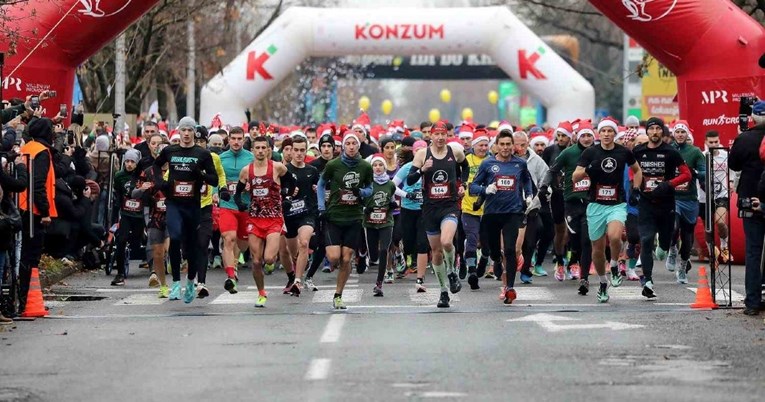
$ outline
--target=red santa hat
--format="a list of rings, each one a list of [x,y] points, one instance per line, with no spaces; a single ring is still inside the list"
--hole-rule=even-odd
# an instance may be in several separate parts
[[[370,160],[370,164],[374,164],[377,161],[379,161],[383,163],[383,165],[386,165],[386,162],[384,157],[383,154],[379,153],[374,153],[376,154],[373,154]]]
[[[514,129],[512,125],[508,122],[503,120],[499,125],[497,128],[497,133],[498,133],[505,130],[509,130],[511,133],[514,132]]]
[[[593,136],[594,138],[595,134],[591,122],[588,120],[583,120],[579,122],[579,126],[578,128],[577,135],[580,136],[584,134],[589,134]]]
[[[479,128],[474,131],[472,140],[471,145],[474,146],[478,144],[482,141],[486,141],[488,144],[489,140],[489,136],[487,130],[484,128]]]
[[[692,130],[690,128],[688,123],[684,120],[677,120],[679,121],[675,122],[672,129],[673,133],[678,130],[683,130],[687,132],[685,133],[691,134]]]
[[[555,133],[559,133],[559,132],[565,135],[570,138],[572,138],[574,133],[574,130],[571,122],[567,121],[561,121],[558,126],[555,130]],[[580,123],[580,128],[581,126],[581,121]]]
[[[541,143],[545,145],[545,147],[549,144],[549,140],[542,134],[538,135],[536,135],[530,139],[530,145],[533,146],[536,144]]]
[[[356,128],[356,126],[363,128],[365,132],[369,132],[371,128],[371,121],[367,113],[361,108],[359,116],[352,122],[352,128]]]
[[[342,137],[341,137],[338,135],[334,135],[333,137],[334,141],[334,145],[337,146],[342,146],[343,140],[342,142]]]
[[[608,117],[603,118],[598,125],[597,129],[599,133],[603,128],[607,127],[611,127],[614,131],[614,132],[618,132],[618,122],[612,117],[608,116]]]
[[[474,129],[473,125],[469,124],[463,124],[460,128],[458,135],[459,138],[464,139],[472,139],[474,136]]]

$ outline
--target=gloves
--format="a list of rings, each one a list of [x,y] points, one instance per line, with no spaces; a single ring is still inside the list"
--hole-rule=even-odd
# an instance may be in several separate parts
[[[632,188],[628,202],[629,206],[633,206],[633,207],[637,206],[639,202],[639,198],[640,190],[637,188]]]
[[[659,183],[656,187],[651,193],[654,197],[666,197],[674,194],[674,189],[668,182],[664,181],[664,182]]]
[[[548,204],[550,202],[552,193],[552,189],[550,188],[546,185],[545,185],[541,187],[540,187],[538,195],[540,198],[540,200],[543,199],[547,200]]]
[[[422,193],[418,191],[411,191],[406,194],[406,199],[414,201],[418,200],[418,193]]]
[[[533,217],[538,213],[541,208],[541,203],[538,196],[533,198],[529,197],[526,198],[526,206],[525,215]]]
[[[398,204],[395,199],[393,199],[389,202],[388,209],[390,210],[394,210],[398,208],[399,207]]]
[[[351,191],[355,197],[359,198],[360,200],[361,196],[361,192],[359,188],[357,186],[356,188],[352,188]]]
[[[484,194],[480,194],[475,201],[472,206],[473,211],[478,211],[481,207],[483,204],[485,200],[485,196]]]
[[[497,190],[497,186],[493,183],[492,183],[487,186],[486,186],[484,190],[485,194],[496,194]]]
[[[219,196],[220,199],[227,202],[231,200],[231,195],[227,188],[225,187],[221,187],[218,192]]]

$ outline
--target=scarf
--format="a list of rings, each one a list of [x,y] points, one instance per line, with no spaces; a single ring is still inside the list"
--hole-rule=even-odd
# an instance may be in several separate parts
[[[386,183],[390,180],[390,178],[387,173],[388,172],[384,172],[381,174],[374,174],[373,178],[376,183],[380,185],[382,185]]]
[[[359,154],[354,158],[352,158],[348,156],[343,152],[341,155],[341,162],[349,168],[355,168],[359,163],[361,159]]]

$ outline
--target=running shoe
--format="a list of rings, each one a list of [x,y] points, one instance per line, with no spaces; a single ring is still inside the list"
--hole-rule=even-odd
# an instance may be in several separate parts
[[[677,255],[677,247],[675,246],[671,246],[668,251],[663,250],[661,247],[657,246],[655,252],[656,259],[660,261],[664,261],[666,259],[670,258],[676,259]],[[673,263],[674,265],[674,261],[673,259]]]
[[[484,277],[486,279],[495,279],[495,274],[494,276],[493,270],[487,270]]]
[[[685,261],[685,267],[684,265],[685,271],[687,273],[692,269],[692,265],[690,261],[689,259],[689,261]]]
[[[560,264],[558,264],[555,269],[555,273],[554,275],[555,279],[559,281],[563,281],[565,278],[565,269],[564,265]]]
[[[449,281],[450,289],[451,293],[454,294],[458,293],[461,289],[461,284],[458,277],[456,273],[452,272],[447,275]]]
[[[599,292],[598,290],[597,296],[596,296],[599,303],[604,303],[608,302],[609,298],[608,291],[607,293],[608,284],[606,283],[600,283]]]
[[[473,271],[468,277],[468,282],[471,289],[472,290],[476,290],[480,289],[478,282],[479,282],[478,276]]]
[[[159,287],[158,298],[168,298],[169,296],[170,291],[168,286],[164,285]]]
[[[526,272],[522,271],[520,274],[520,278],[522,283],[525,284],[531,284],[533,280],[533,273],[531,272]]]
[[[727,247],[720,249],[720,259],[722,263],[724,263],[733,262],[733,258],[731,255],[730,251]]]
[[[512,288],[506,288],[504,294],[504,301],[503,299],[504,304],[512,304],[513,301],[517,298],[517,294],[515,290]]]
[[[618,269],[621,276],[626,277],[626,273],[627,267],[626,261],[622,259],[621,258],[618,262]]]
[[[290,280],[288,277],[288,281],[283,290],[283,294],[290,294],[294,283],[294,280]]]
[[[334,309],[339,309],[343,310],[347,309],[347,307],[340,296],[338,296],[333,299],[333,305]]]
[[[196,295],[194,282],[191,280],[187,279],[184,296],[184,303],[191,303],[194,299]]]
[[[331,273],[332,271],[330,267],[331,266],[326,265],[322,268],[322,272],[325,273]]]
[[[234,276],[236,277],[231,278],[227,278],[225,282],[224,283],[224,289],[230,293],[230,294],[234,294],[238,293],[237,286],[238,281],[238,277]]]
[[[360,256],[357,263],[356,270],[358,274],[363,274],[366,270],[368,266],[367,256]]]
[[[437,305],[438,308],[448,308],[450,307],[449,302],[450,302],[450,298],[448,292],[445,291],[440,293],[440,297],[438,302]]]
[[[570,273],[572,280],[580,279],[581,277],[581,268],[579,264],[578,263],[574,263],[569,267]]]
[[[256,302],[254,306],[254,307],[259,308],[264,308],[267,301],[267,295],[263,294],[259,294]]]
[[[181,296],[181,286],[180,281],[173,281],[169,295],[169,299],[172,300],[180,300]]]
[[[670,272],[674,272],[676,268],[677,262],[677,247],[670,247],[669,253],[666,256],[666,260],[665,265],[666,269]],[[664,260],[660,256],[660,252],[661,248],[657,247],[656,255],[659,260]]]
[[[152,272],[149,279],[149,287],[155,288],[153,287],[158,287],[160,284],[158,277],[156,273]]]
[[[315,292],[316,291],[318,291],[318,288],[315,286],[313,281],[312,278],[306,278],[305,282],[304,283],[304,289],[309,289]]]
[[[681,265],[677,271],[675,273],[676,278],[676,282],[679,284],[686,284],[688,283],[686,270],[685,270],[682,262]]]
[[[459,278],[460,280],[464,280],[466,278],[467,274],[467,266],[463,264],[460,264],[459,269]]]
[[[586,279],[581,279],[579,283],[578,293],[583,296],[588,294],[589,289],[589,281]]]
[[[394,275],[393,271],[386,271],[384,282],[385,283],[390,284],[394,283]]]
[[[264,271],[266,275],[270,275],[274,272],[276,268],[274,263],[270,263],[272,264],[265,264],[264,267]]]
[[[142,261],[139,264],[139,268],[144,269],[148,269],[149,267],[149,266],[148,262]],[[64,262],[69,261],[65,258],[61,260]]]
[[[548,274],[544,268],[540,265],[535,265],[533,269],[532,274],[534,276],[543,277],[548,276]]]
[[[290,293],[292,296],[299,297],[301,292],[301,288],[300,283],[299,281],[295,281],[290,288]]]
[[[416,281],[415,287],[417,293],[423,293],[427,291],[427,288],[425,287],[422,279],[418,278]]]
[[[206,297],[209,296],[209,292],[205,285],[205,283],[199,283],[197,286],[197,298],[201,299]]]
[[[373,289],[373,296],[376,297],[383,297],[384,295],[381,284],[377,284]]]
[[[657,297],[653,289],[653,283],[651,280],[647,280],[643,286],[642,293],[643,296],[649,299],[652,299]]]
[[[629,268],[627,270],[627,279],[630,281],[637,281],[639,280],[639,276],[636,273],[635,269]]]
[[[640,257],[639,254],[635,265],[636,268],[642,268],[642,262]]]
[[[123,275],[117,274],[113,280],[111,282],[111,286],[124,286],[125,284],[125,279]]]
[[[570,271],[570,267],[566,267],[565,272],[564,270],[565,275],[565,279],[568,280],[572,280],[574,279]]]
[[[215,256],[213,259],[212,268],[214,269],[218,269],[222,268],[222,261],[221,256]]]
[[[618,287],[622,284],[623,280],[623,278],[620,273],[617,268],[617,270],[612,270],[611,273],[611,286],[614,287]]]

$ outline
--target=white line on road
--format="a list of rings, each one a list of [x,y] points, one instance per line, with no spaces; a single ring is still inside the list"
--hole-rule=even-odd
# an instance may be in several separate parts
[[[315,380],[323,380],[327,378],[331,364],[331,359],[323,358],[318,358],[312,360],[307,371],[304,379],[310,381]]]
[[[343,314],[331,315],[320,340],[320,343],[335,343],[339,340],[341,333],[343,327],[347,316]]]
[[[408,397],[433,398],[461,398],[467,396],[467,393],[454,392],[432,391],[428,391],[424,392],[406,392],[404,395]]]

